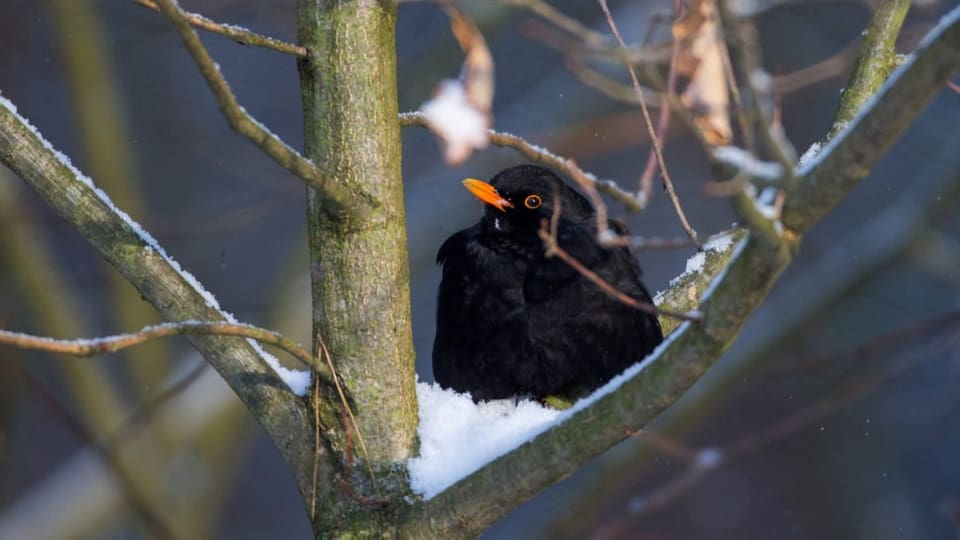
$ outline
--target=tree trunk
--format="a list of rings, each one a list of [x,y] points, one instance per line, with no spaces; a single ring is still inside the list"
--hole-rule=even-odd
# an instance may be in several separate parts
[[[336,455],[345,456],[334,481],[342,485],[315,501],[323,509],[333,503],[348,511],[313,518],[316,533],[337,534],[330,527],[356,533],[390,526],[392,511],[408,492],[405,461],[416,452],[417,415],[404,207],[402,186],[400,132],[397,107],[395,29],[397,3],[366,0],[345,1],[300,0],[298,10],[298,40],[312,53],[299,63],[305,127],[305,153],[325,175],[345,185],[359,186],[376,201],[371,213],[348,207],[332,213],[317,192],[308,188],[308,228],[312,276],[314,350],[325,342],[346,391],[360,435],[339,407],[321,410],[321,424]],[[388,499],[378,512],[365,499]],[[326,401],[337,404],[336,396]]]

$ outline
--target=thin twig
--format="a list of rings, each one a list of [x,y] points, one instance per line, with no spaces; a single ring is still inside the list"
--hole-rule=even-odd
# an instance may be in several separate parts
[[[115,448],[125,443],[162,407],[171,400],[179,395],[197,380],[211,366],[205,362],[200,362],[188,373],[134,410],[124,421],[120,427],[104,440],[104,445],[110,448]]]
[[[807,407],[772,424],[760,431],[723,448],[708,447],[692,453],[697,457],[688,462],[688,467],[679,475],[641,499],[632,501],[630,505],[634,514],[647,514],[660,510],[688,491],[692,486],[713,471],[774,444],[849,405],[851,401],[861,398],[923,360],[934,357],[930,347],[925,347],[922,354],[915,354],[884,372],[860,378],[834,395],[822,398]],[[838,361],[849,358],[858,359],[871,358],[890,350],[891,346],[905,343],[935,331],[956,330],[960,321],[960,311],[921,322],[874,341],[830,357],[829,365],[835,365]],[[683,444],[663,434],[655,446],[665,449],[669,455],[676,456],[676,448],[686,449]],[[946,350],[954,350],[957,336],[953,335],[938,344]]]
[[[658,237],[626,236],[618,236],[609,240],[605,244],[609,246],[616,246],[629,247],[636,252],[650,250],[665,250],[694,248],[698,246],[697,242],[687,237],[666,238]]]
[[[595,60],[606,63],[614,62],[620,64],[624,61],[622,50],[616,45],[599,48],[586,46],[582,43],[571,40],[568,34],[538,20],[531,20],[520,27],[520,31],[523,36],[534,40],[548,47],[561,51],[566,55]],[[668,62],[670,55],[670,44],[657,44],[648,46],[645,44],[633,46],[629,49],[627,61],[636,64],[656,65]]]
[[[134,513],[153,535],[159,538],[175,538],[173,529],[158,512],[153,509],[145,494],[141,492],[134,479],[118,456],[106,446],[97,444],[95,437],[80,420],[47,389],[25,369],[20,369],[20,373],[24,381],[45,404],[54,415],[71,433],[85,444],[93,448],[113,476],[124,495],[124,499]]]
[[[960,84],[955,83],[951,81],[947,81],[946,84],[948,88],[949,88],[958,94],[960,94]]]
[[[658,142],[662,147],[665,143],[665,135],[669,126],[671,109],[668,95],[675,95],[678,76],[677,69],[677,64],[680,52],[681,40],[675,38],[673,41],[665,95],[661,97],[661,104],[656,135]],[[638,182],[638,190],[637,197],[645,207],[652,198],[653,190],[653,178],[657,165],[657,157],[653,149],[650,150],[647,162]],[[683,5],[680,0],[675,0],[675,18],[679,19],[682,15]]]
[[[629,434],[647,442],[669,456],[685,463],[689,464],[695,461],[697,457],[697,451],[677,439],[658,432],[652,431],[644,428]]]
[[[314,400],[313,404],[314,420],[314,452],[312,468],[312,488],[310,506],[310,518],[313,522],[316,518],[317,504],[317,494],[319,479],[319,469],[321,456],[320,447],[321,442],[320,423],[320,403],[319,384],[313,384],[313,396]]]
[[[553,213],[550,222],[544,221],[538,233],[544,244],[546,257],[556,256],[613,298],[629,306],[649,314],[666,316],[680,320],[697,322],[703,319],[703,315],[697,311],[680,313],[661,309],[650,303],[640,301],[622,292],[587,267],[560,247],[557,238],[557,232],[559,220],[560,204],[555,204]]]
[[[515,150],[530,160],[535,161],[573,176],[574,172],[570,168],[570,160],[555,154],[544,148],[530,143],[521,137],[510,133],[488,130],[489,141],[494,145]],[[637,204],[636,198],[630,193],[620,187],[615,181],[606,179],[599,179],[594,175],[581,170],[581,174],[600,191],[609,195],[614,199],[624,204],[630,211],[638,211],[643,210]],[[401,126],[408,126],[427,127],[426,121],[420,111],[402,113],[398,116]]]
[[[224,36],[244,45],[255,46],[270,49],[299,58],[306,58],[309,54],[306,48],[271,37],[258,34],[250,30],[233,25],[219,23],[196,13],[184,12],[186,19],[194,26]],[[152,10],[159,12],[161,7],[153,0],[130,0],[134,3]]]
[[[744,134],[750,150],[750,131],[755,129],[754,133],[765,151],[784,168],[784,182],[788,185],[792,183],[794,176],[793,169],[796,159],[794,150],[782,132],[774,126],[761,106],[761,97],[757,83],[767,91],[773,89],[773,79],[760,68],[756,31],[750,22],[739,18],[732,11],[727,0],[718,0],[717,10],[726,39],[727,53],[733,62],[734,76],[734,83],[730,88],[739,88],[743,118],[741,122],[746,124],[747,133]]]
[[[323,199],[329,213],[336,218],[341,218],[345,210],[355,210],[360,201],[373,209],[380,205],[358,185],[352,182],[328,178],[311,162],[267,129],[241,106],[226,80],[193,29],[187,15],[174,0],[157,0],[158,7],[172,22],[215,97],[222,112],[233,129],[253,142],[269,157],[325,195]]]
[[[679,220],[686,234],[695,241],[697,240],[697,233],[690,225],[682,209],[679,199],[676,194],[662,154],[662,149],[654,128],[638,78],[632,64],[627,63],[626,65],[639,100],[646,128],[659,164],[664,186],[677,214]],[[619,32],[607,5],[606,0],[597,0],[606,18],[607,23],[615,38],[625,51],[627,47]]]
[[[610,44],[608,39],[604,35],[594,31],[577,20],[564,14],[543,0],[501,0],[501,3],[526,8],[551,24],[578,38],[586,45],[597,48],[608,48]]]
[[[344,391],[341,385],[329,352],[322,337],[318,335],[319,345],[323,356],[331,372],[334,384],[342,404],[348,416],[353,429],[357,436],[371,480],[373,486],[379,498],[381,494],[378,483],[370,462],[369,455],[358,423],[350,406]],[[351,426],[344,426],[346,434],[349,434]],[[347,459],[348,463],[353,460]]]
[[[167,323],[146,327],[135,333],[92,339],[61,340],[4,330],[0,330],[0,344],[6,344],[22,348],[85,357],[114,352],[144,343],[153,339],[178,335],[224,335],[246,337],[278,348],[285,351],[311,369],[322,379],[329,383],[333,381],[330,372],[305,350],[292,341],[278,333],[251,325],[219,322],[193,321],[176,323]]]

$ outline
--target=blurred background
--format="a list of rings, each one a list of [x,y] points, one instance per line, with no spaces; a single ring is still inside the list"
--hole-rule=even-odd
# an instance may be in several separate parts
[[[489,537],[769,537],[944,538],[960,531],[960,323],[954,315],[960,307],[960,136],[960,93],[945,89],[868,178],[806,238],[796,260],[732,349],[685,398],[649,428],[660,437],[633,437],[513,512],[485,534]],[[6,0],[0,4],[0,89],[55,147],[63,151],[241,320],[279,330],[302,343],[310,343],[303,185],[230,130],[193,63],[163,17],[130,1]],[[228,389],[182,339],[168,339],[115,355],[80,360],[0,348],[0,538],[131,537],[148,533],[90,442],[108,440],[144,504],[184,536],[306,538],[311,531],[290,473],[275,448]],[[480,0],[461,3],[484,32],[496,64],[495,128],[519,134],[631,189],[645,164],[649,147],[637,108],[582,85],[568,70],[563,53],[542,43],[543,24],[529,10]],[[17,177],[0,168],[0,328],[59,337],[97,336],[135,330],[158,320],[153,310]],[[876,5],[870,1],[789,1],[756,17],[766,70],[775,75],[785,131],[800,153],[827,132],[862,30]],[[442,239],[479,219],[480,206],[459,184],[467,176],[486,178],[521,159],[510,150],[491,148],[455,168],[444,165],[434,136],[419,127],[403,129],[403,153],[417,368],[421,380],[432,380],[429,363],[438,272],[433,261]],[[303,146],[296,62],[289,56],[200,33],[246,110],[295,147]],[[434,3],[402,3],[397,31],[400,111],[417,109],[440,79],[457,76],[463,58],[445,17]],[[728,228],[735,218],[727,202],[703,193],[711,173],[690,134],[676,121],[667,136],[665,157],[690,220],[703,237]],[[192,0],[184,8],[294,42],[296,1]],[[628,42],[641,42],[655,13],[672,13],[670,2],[610,1],[616,19]],[[660,188],[645,213],[627,217],[635,234],[676,238],[683,231]],[[693,250],[645,251],[639,255],[650,289],[663,290]],[[942,0],[913,5],[903,29],[900,50],[908,52],[955,2]],[[689,453],[716,447],[729,462],[710,474],[670,492],[688,468]],[[552,5],[602,33],[606,29],[597,3],[569,0]],[[132,421],[125,420],[138,406],[172,396]],[[624,69],[610,65],[603,72],[626,83]],[[669,38],[669,25],[650,33],[655,43]],[[812,410],[812,421],[793,426],[789,419]],[[765,442],[760,436],[779,427],[784,433]]]

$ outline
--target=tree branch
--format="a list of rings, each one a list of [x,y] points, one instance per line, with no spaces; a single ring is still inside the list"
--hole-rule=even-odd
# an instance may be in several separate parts
[[[703,323],[697,324],[683,323],[644,363],[629,369],[619,387],[614,382],[565,413],[565,421],[526,444],[492,462],[430,500],[413,507],[405,517],[402,532],[410,536],[446,534],[475,534],[538,491],[572,473],[584,460],[601,453],[644,425],[677,400],[726,350],[788,264],[800,240],[799,233],[807,229],[831,209],[899,135],[905,125],[914,119],[960,64],[960,8],[955,8],[933,31],[910,62],[894,73],[871,105],[829,146],[818,162],[801,170],[803,176],[798,179],[801,195],[784,215],[784,225],[793,225],[793,233],[772,238],[749,235],[720,256],[719,277],[700,275],[711,285],[694,289],[702,299]],[[888,120],[897,127],[878,126],[880,118]],[[829,195],[818,195],[820,189],[828,190]],[[684,286],[677,282],[671,290]]]
[[[783,226],[797,233],[803,233],[814,225],[855,185],[868,174],[873,165],[885,153],[960,67],[960,7],[955,7],[930,32],[907,61],[900,65],[885,82],[872,77],[853,82],[868,89],[874,87],[874,98],[864,104],[857,115],[816,156],[800,166],[797,175],[802,176],[788,195],[782,218]]]
[[[867,27],[860,49],[849,78],[851,84],[844,88],[833,124],[826,138],[831,139],[839,133],[847,123],[853,119],[863,104],[875,95],[876,91],[897,65],[895,49],[895,45],[906,14],[910,6],[910,0],[887,0],[880,4]]]
[[[244,45],[262,47],[293,56],[299,58],[307,57],[309,53],[306,48],[271,37],[259,34],[247,29],[233,25],[219,23],[199,14],[183,11],[184,15],[191,25],[226,37]],[[130,0],[134,3],[152,10],[159,12],[161,7],[153,0]]]
[[[89,339],[64,340],[32,335],[0,329],[0,344],[6,344],[25,349],[32,349],[83,357],[93,356],[104,353],[111,353],[142,344],[154,339],[178,335],[214,335],[246,337],[284,350],[318,375],[327,383],[333,385],[333,378],[329,369],[300,346],[277,332],[250,325],[219,322],[186,321],[178,323],[168,323],[146,327],[136,333]]]
[[[318,200],[326,212],[337,219],[343,219],[346,214],[378,208],[379,203],[363,190],[362,186],[356,182],[336,180],[322,173],[313,162],[304,157],[267,129],[240,105],[226,80],[191,26],[186,14],[174,0],[157,0],[158,7],[170,19],[215,97],[223,114],[233,129],[253,142],[268,156],[323,195]]]
[[[45,140],[18,114],[10,102],[0,96],[0,161],[29,183],[52,208],[76,229],[168,320],[198,320],[236,322],[219,308],[214,298],[201,288],[194,278],[182,270],[139,225],[115,207],[112,202]],[[313,447],[305,403],[293,395],[265,363],[258,350],[245,338],[214,336],[190,336],[190,341],[221,375],[271,437],[284,457],[294,470],[303,464],[312,462]]]
[[[600,179],[590,173],[580,170],[574,170],[575,164],[572,160],[554,154],[545,148],[529,143],[520,136],[509,133],[496,131],[491,129],[488,133],[489,142],[497,146],[515,150],[528,159],[558,170],[572,177],[580,174],[598,190],[607,194],[617,201],[623,203],[628,210],[636,212],[643,209],[638,200],[629,192],[620,187],[614,180]],[[401,113],[399,117],[400,125],[404,127],[410,126],[427,127],[426,119],[420,111]]]
[[[652,145],[661,174],[661,178],[665,189],[673,205],[681,225],[685,232],[692,240],[697,241],[697,233],[690,225],[681,206],[679,199],[676,194],[662,154],[661,142],[656,132],[635,70],[632,64],[628,62],[625,64],[629,73],[634,90],[639,101],[646,129]],[[608,7],[606,0],[597,0],[605,16],[608,25],[617,42],[623,50],[627,51],[627,46],[619,32]],[[640,200],[641,206],[646,206],[648,201]]]

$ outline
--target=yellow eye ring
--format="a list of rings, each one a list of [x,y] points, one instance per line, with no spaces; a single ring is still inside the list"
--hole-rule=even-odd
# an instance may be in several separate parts
[[[542,200],[540,196],[536,195],[528,195],[524,201],[524,206],[529,209],[535,209],[541,206]]]

